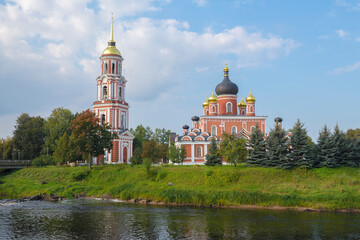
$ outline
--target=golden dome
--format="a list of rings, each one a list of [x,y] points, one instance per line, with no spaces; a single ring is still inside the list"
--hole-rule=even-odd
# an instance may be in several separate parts
[[[102,53],[102,55],[113,54],[117,55],[121,55],[119,50],[114,46],[109,45]]]
[[[243,96],[241,100],[238,104],[238,107],[241,108],[247,107],[246,106],[246,104],[243,98]]]
[[[252,95],[251,90],[250,92],[246,99],[246,102],[248,102],[252,103],[256,101],[256,98]]]
[[[115,47],[116,43],[113,39],[113,15],[111,18],[111,26],[110,41],[108,41],[108,46],[102,53],[102,55],[113,54],[117,55],[121,55],[119,50]]]
[[[206,99],[203,103],[202,106],[204,107],[208,107],[209,105],[209,101],[207,97]]]
[[[214,93],[213,91],[211,95],[208,99],[209,103],[216,103],[217,101],[217,97]]]

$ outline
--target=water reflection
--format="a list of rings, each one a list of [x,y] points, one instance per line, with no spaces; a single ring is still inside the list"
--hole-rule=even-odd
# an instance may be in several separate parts
[[[91,200],[69,200],[58,203],[40,202],[28,202],[10,205],[0,205],[0,238],[11,239],[138,239],[360,239],[360,214],[309,213],[289,211],[252,210],[196,208],[180,207],[161,207],[137,205]]]

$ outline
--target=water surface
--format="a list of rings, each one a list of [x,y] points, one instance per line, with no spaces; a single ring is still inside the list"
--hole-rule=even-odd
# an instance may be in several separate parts
[[[172,207],[139,205],[106,201],[79,199],[77,200],[67,200],[55,203],[40,201],[25,202],[0,205],[0,239],[360,239],[360,214],[337,213],[299,212],[287,210],[283,211],[265,210],[219,209],[184,207]]]

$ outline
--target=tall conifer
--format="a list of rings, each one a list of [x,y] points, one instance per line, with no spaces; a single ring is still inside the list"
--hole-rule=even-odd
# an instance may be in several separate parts
[[[321,167],[333,167],[331,168],[338,167],[338,165],[335,156],[336,152],[336,148],[333,140],[335,139],[330,135],[332,135],[326,125],[325,125],[323,129],[320,131],[318,140],[317,149],[319,165]]]
[[[292,134],[290,138],[290,159],[294,165],[295,166],[305,167],[307,168],[311,167],[310,157],[309,154],[309,150],[310,150],[307,142],[308,140],[307,132],[305,128],[304,129],[304,124],[300,122],[299,118],[292,129]]]
[[[221,159],[218,155],[218,149],[216,141],[214,137],[211,140],[210,145],[208,150],[208,154],[205,155],[205,159],[206,159],[205,165],[209,166],[222,165],[222,163]]]
[[[265,167],[267,163],[268,158],[266,152],[266,146],[265,142],[264,135],[259,128],[257,124],[254,130],[250,135],[250,139],[248,143],[249,152],[248,153],[247,164],[251,166],[261,166]]]
[[[289,161],[288,154],[289,145],[288,140],[286,137],[286,132],[279,126],[275,126],[275,128],[271,130],[267,139],[266,142],[268,157],[267,166],[285,169],[289,169],[289,168],[293,167],[293,165],[291,161]]]

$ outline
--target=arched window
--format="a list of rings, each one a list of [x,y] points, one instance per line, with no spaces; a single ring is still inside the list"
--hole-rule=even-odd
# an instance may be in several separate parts
[[[104,124],[106,119],[105,118],[105,114],[102,114],[101,117],[101,124]]]
[[[108,64],[106,63],[105,62],[104,71],[105,74],[108,73]]]
[[[121,100],[122,96],[122,87],[120,85],[119,90],[119,97]]]
[[[254,126],[252,126],[251,129],[251,133],[253,133],[256,127]]]
[[[229,101],[226,105],[226,111],[227,113],[231,113],[232,111],[232,105]]]
[[[232,135],[233,134],[236,134],[237,132],[237,127],[235,126],[233,126],[231,130]]]
[[[211,128],[211,134],[212,136],[216,136],[217,134],[217,129],[215,125],[214,124]]]
[[[252,112],[250,113],[254,112],[253,107],[254,106],[250,106],[249,112]]]
[[[199,145],[196,149],[196,157],[202,157],[202,147],[200,146]]]
[[[115,63],[112,63],[112,72],[110,73],[115,74]]]
[[[211,110],[214,114],[216,111],[216,107],[214,106],[212,106]]]
[[[107,86],[104,86],[103,89],[103,99],[107,98],[107,94],[108,94],[107,90]]]
[[[125,116],[123,115],[121,115],[121,128],[124,129],[125,127]]]

